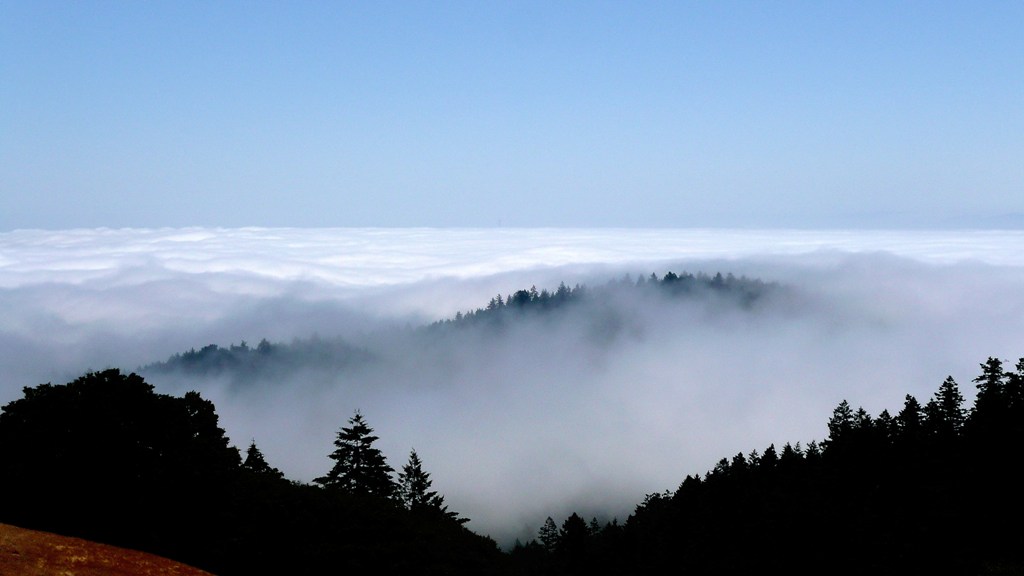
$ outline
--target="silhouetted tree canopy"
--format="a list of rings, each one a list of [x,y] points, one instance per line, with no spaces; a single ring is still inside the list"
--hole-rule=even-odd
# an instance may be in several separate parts
[[[895,418],[885,410],[876,417],[841,400],[827,421],[829,435],[825,443],[785,444],[779,453],[772,444],[763,450],[721,459],[704,476],[688,475],[674,492],[648,494],[624,523],[582,530],[582,517],[570,514],[557,534],[549,517],[534,543],[518,544],[510,555],[523,574],[878,574],[1024,574],[1024,530],[1019,521],[1024,513],[1024,475],[1019,464],[1024,452],[1024,408],[1019,396],[1024,378],[1024,359],[1009,373],[992,357],[982,365],[978,398],[969,412],[953,377],[945,379],[925,408],[910,394]]]
[[[328,457],[336,462],[326,476],[315,478],[315,482],[327,488],[358,496],[372,496],[385,499],[395,497],[397,488],[391,476],[394,470],[387,462],[382,452],[372,445],[378,438],[357,410],[353,417],[349,418],[349,426],[341,428],[334,443],[335,449]]]
[[[246,452],[246,456],[242,464],[242,468],[254,474],[274,478],[283,478],[283,473],[276,468],[271,467],[253,440],[248,448]]]
[[[748,308],[766,295],[779,288],[777,285],[759,280],[718,273],[712,276],[702,273],[692,274],[667,272],[661,280],[653,273],[647,280],[642,276],[634,283],[627,277],[617,281],[613,280],[601,287],[591,288],[578,284],[571,288],[563,282],[553,292],[546,289],[538,291],[536,286],[518,290],[504,297],[500,293],[492,298],[485,307],[458,313],[453,318],[436,322],[427,328],[433,329],[448,326],[469,326],[483,323],[487,325],[500,325],[504,322],[524,315],[555,311],[584,302],[599,304],[606,303],[611,295],[625,291],[665,295],[671,298],[716,299]]]
[[[422,462],[414,449],[410,453],[408,462],[404,465],[398,475],[398,498],[405,508],[416,514],[435,515],[446,517],[463,524],[469,520],[459,518],[457,513],[449,511],[444,502],[444,497],[431,489],[432,483],[429,473],[423,470]]]
[[[165,361],[153,363],[139,368],[138,372],[144,375],[157,375],[202,376],[206,377],[229,376],[232,385],[244,385],[255,380],[272,381],[283,378],[298,370],[315,370],[333,372],[361,365],[373,360],[373,355],[365,349],[353,345],[341,338],[324,338],[315,336],[305,339],[296,339],[287,344],[270,342],[265,339],[261,340],[256,347],[251,347],[244,341],[224,347],[212,344],[173,355]]]
[[[219,503],[228,499],[241,462],[238,450],[230,446],[211,403],[192,391],[181,398],[153,393],[153,388],[135,374],[125,375],[116,369],[87,374],[64,386],[46,384],[24,389],[24,398],[8,403],[0,414],[0,486],[5,519],[16,524],[83,536],[173,555],[219,532],[228,520]],[[126,531],[126,525],[140,528]]]
[[[358,411],[336,435],[332,469],[312,485],[286,480],[252,441],[243,458],[220,427],[214,405],[193,390],[180,397],[159,394],[138,375],[112,370],[91,372],[65,385],[40,384],[0,409],[0,521],[154,552],[222,574],[285,573],[314,575],[328,566],[340,573],[492,574],[834,574],[1024,574],[1024,472],[1024,357],[1009,371],[998,358],[988,358],[974,382],[978,391],[969,410],[956,381],[948,376],[924,406],[910,394],[894,417],[886,409],[876,416],[842,399],[825,421],[829,436],[821,442],[775,444],[720,459],[707,473],[687,475],[675,490],[647,494],[623,523],[589,521],[575,511],[559,523],[548,516],[535,538],[502,556],[491,539],[473,534],[446,507],[414,449],[395,480],[370,426]],[[585,293],[562,285],[555,292],[533,288],[494,298],[489,312],[566,302]],[[729,276],[666,275],[620,285],[675,290],[725,290],[737,280]],[[264,342],[242,354],[273,354],[274,346]]]
[[[473,534],[448,515],[414,515],[393,501],[363,494],[321,488],[285,480],[252,441],[243,463],[238,450],[230,445],[212,404],[193,391],[179,397],[159,394],[138,375],[109,370],[85,375],[65,385],[44,384],[24,389],[24,397],[6,404],[0,413],[0,521],[157,553],[220,574],[322,574],[326,565],[341,573],[358,572],[445,574],[501,574],[503,561],[493,540]],[[353,420],[352,433],[370,443],[368,429],[360,418]]]
[[[663,298],[669,301],[713,303],[728,308],[751,309],[768,296],[781,289],[777,284],[730,274],[680,273],[667,272],[660,280],[655,273],[632,282],[628,276],[591,288],[578,283],[571,287],[562,282],[555,290],[539,289],[535,286],[492,297],[484,307],[457,313],[454,317],[409,330],[404,336],[423,336],[429,343],[446,329],[476,327],[500,329],[511,323],[534,317],[557,323],[564,312],[582,304],[590,305],[585,332],[605,340],[618,332],[626,319],[615,302],[622,295]],[[244,387],[259,383],[275,384],[288,379],[299,371],[308,372],[323,378],[304,378],[302,382],[336,378],[340,374],[380,360],[388,355],[376,353],[372,341],[352,343],[340,337],[323,338],[315,335],[304,339],[295,339],[288,343],[272,343],[263,338],[254,348],[244,341],[224,347],[213,343],[172,355],[166,360],[139,367],[137,371],[144,376],[209,377],[224,378],[233,387]]]

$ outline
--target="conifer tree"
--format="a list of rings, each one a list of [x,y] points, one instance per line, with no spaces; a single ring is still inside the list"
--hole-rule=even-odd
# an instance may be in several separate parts
[[[327,488],[334,489],[354,495],[368,495],[383,498],[393,498],[396,493],[396,487],[391,477],[393,470],[387,463],[383,454],[371,444],[380,438],[373,435],[373,429],[367,425],[360,412],[356,411],[354,416],[349,419],[349,426],[341,428],[334,443],[336,450],[328,456],[336,463],[328,474],[313,481]]]
[[[840,444],[847,437],[854,426],[854,412],[845,398],[834,410],[833,414],[828,423],[829,437],[825,444],[830,447]]]
[[[746,458],[741,451],[735,455],[732,459],[730,466],[730,468],[734,473],[741,474],[747,471],[749,466]]]
[[[253,439],[246,452],[246,456],[244,461],[242,467],[258,475],[264,475],[276,478],[283,478],[283,473],[276,468],[270,466],[256,445]]]
[[[1024,408],[1024,358],[1020,358],[1015,367],[1017,371],[1006,374],[1005,394],[1008,407],[1017,414]]]
[[[443,496],[430,489],[432,484],[429,474],[422,469],[422,463],[414,448],[410,453],[408,463],[404,465],[398,475],[398,497],[405,508],[414,512],[436,512],[463,523],[469,519],[460,519],[456,513],[448,511]]]
[[[1000,413],[1004,407],[1004,382],[1005,376],[1002,366],[1002,361],[996,358],[990,357],[985,363],[981,364],[982,374],[974,379],[977,384],[977,393],[972,417],[982,421],[995,419],[996,415]]]
[[[906,394],[904,406],[895,418],[900,437],[906,441],[912,442],[916,441],[920,438],[922,429],[922,408],[919,402],[913,395]]]
[[[775,468],[778,463],[778,454],[773,443],[766,448],[759,461],[759,468],[763,470],[770,470]]]
[[[779,458],[780,463],[787,466],[791,466],[795,463],[802,461],[803,457],[803,452],[798,441],[795,447],[788,442],[784,445]]]
[[[568,556],[574,559],[578,559],[585,551],[587,540],[590,534],[586,521],[576,513],[574,512],[564,521],[558,535],[558,543],[556,547],[556,551],[563,555]]]
[[[852,426],[856,430],[863,434],[871,430],[874,424],[874,421],[868,412],[862,407],[858,407],[858,409],[854,412]]]
[[[929,431],[944,438],[950,438],[959,434],[964,423],[965,412],[962,406],[964,400],[953,377],[948,375],[934,396],[925,407],[924,411]]]
[[[553,552],[559,541],[559,530],[553,519],[549,515],[546,519],[539,531],[538,538],[545,549],[550,552]]]
[[[819,460],[822,454],[820,446],[817,441],[813,440],[808,443],[804,453],[804,457],[806,460],[814,462]]]

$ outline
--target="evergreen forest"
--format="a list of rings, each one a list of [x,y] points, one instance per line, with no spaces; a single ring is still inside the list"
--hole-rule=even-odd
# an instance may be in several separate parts
[[[670,301],[697,303],[715,307],[749,310],[771,297],[785,291],[782,286],[757,279],[718,273],[667,272],[660,278],[655,274],[633,278],[626,276],[594,287],[577,283],[572,288],[563,283],[551,290],[532,287],[492,297],[484,307],[458,312],[452,317],[386,336],[413,340],[419,346],[432,346],[441,340],[475,330],[484,338],[523,322],[537,321],[555,324],[566,321],[571,313],[586,308],[587,331],[599,338],[609,338],[621,330],[626,321],[614,301],[624,298],[664,298]],[[211,344],[174,354],[165,360],[137,367],[136,372],[144,376],[224,377],[236,387],[245,387],[257,382],[275,383],[300,370],[312,374],[336,374],[350,372],[381,361],[372,340],[353,342],[344,338],[314,336],[303,339],[295,339],[288,343],[276,343],[263,339],[253,347],[244,341],[226,346]]]

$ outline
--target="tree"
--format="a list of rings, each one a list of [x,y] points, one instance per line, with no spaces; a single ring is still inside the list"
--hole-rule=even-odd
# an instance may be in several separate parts
[[[859,407],[855,412],[853,416],[853,429],[859,431],[862,435],[872,429],[874,422],[871,416],[863,407]]]
[[[798,441],[795,447],[788,442],[783,447],[779,459],[780,464],[789,467],[803,460],[803,451]]]
[[[444,503],[444,497],[435,491],[430,490],[432,483],[429,474],[422,469],[422,463],[414,448],[410,453],[408,464],[404,465],[399,473],[398,490],[398,497],[405,508],[415,513],[438,513],[464,524],[468,519],[459,518],[457,513],[449,511]]]
[[[313,480],[326,488],[338,490],[350,494],[362,496],[373,496],[381,498],[393,498],[396,493],[396,487],[391,476],[393,469],[388,465],[384,456],[373,444],[379,438],[373,435],[373,429],[367,425],[358,409],[349,421],[349,427],[342,427],[334,443],[336,450],[328,456],[336,463],[328,474]]]
[[[545,549],[549,552],[553,552],[559,541],[559,530],[553,519],[549,516],[547,517],[538,534],[538,538]]]
[[[429,490],[433,482],[429,479],[429,473],[422,470],[422,463],[414,448],[410,453],[409,460],[399,473],[398,492],[400,500],[408,510],[418,510],[430,507],[439,508],[444,498],[439,496],[436,491]]]
[[[990,357],[985,363],[981,364],[982,374],[973,380],[977,385],[977,393],[972,417],[977,421],[986,423],[1001,419],[1002,413],[1005,408],[1004,390],[1005,386],[1004,380],[1006,376],[1002,368],[1002,361],[996,358]]]
[[[877,438],[887,444],[891,443],[895,437],[897,428],[896,421],[891,415],[887,409],[884,409],[874,421],[874,427]]]
[[[209,566],[231,520],[225,502],[230,501],[241,462],[238,450],[230,445],[212,403],[193,391],[180,398],[157,393],[142,377],[111,369],[89,373],[65,385],[44,384],[24,390],[24,397],[4,406],[0,415],[0,521],[127,546]]]
[[[1024,408],[1024,358],[1020,358],[1015,367],[1017,371],[1006,374],[1005,394],[1009,408],[1017,414]]]
[[[270,477],[279,479],[283,478],[283,473],[276,468],[270,466],[256,445],[253,439],[246,452],[246,456],[242,464],[243,468],[257,475]]]
[[[556,549],[558,553],[565,557],[565,560],[573,564],[581,560],[586,550],[586,546],[590,533],[585,520],[574,512],[563,523],[559,535],[558,543]],[[577,570],[571,570],[573,573]]]
[[[813,440],[808,443],[808,444],[805,450],[804,455],[805,460],[813,462],[820,460],[821,456],[821,449],[817,441]]]
[[[730,464],[730,468],[734,474],[741,474],[745,472],[749,469],[749,465],[745,456],[740,452],[733,457]]]
[[[907,394],[905,398],[904,408],[899,412],[895,419],[900,437],[906,441],[910,442],[914,442],[920,439],[922,428],[922,408],[919,402],[914,396]]]
[[[960,433],[965,417],[965,412],[962,406],[964,401],[957,384],[952,376],[948,376],[934,396],[927,404],[924,411],[929,430],[932,433],[948,439],[956,436]]]
[[[834,409],[833,414],[828,423],[829,437],[827,441],[827,446],[833,446],[842,442],[848,436],[854,425],[854,421],[853,410],[845,399]]]
[[[761,456],[758,467],[763,470],[770,470],[775,468],[778,463],[778,455],[773,443],[764,451],[764,452]]]

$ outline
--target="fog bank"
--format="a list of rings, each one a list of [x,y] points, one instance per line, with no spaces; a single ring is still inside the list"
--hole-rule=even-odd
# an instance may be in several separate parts
[[[979,363],[991,355],[1014,360],[1024,354],[1024,235],[1015,232],[873,233],[788,231],[344,230],[187,229],[0,233],[0,401],[14,400],[23,386],[66,382],[87,370],[114,366],[129,370],[202,345],[333,336],[370,351],[375,360],[332,372],[310,369],[242,385],[227,378],[150,377],[160,392],[179,393],[194,387],[214,401],[229,436],[241,448],[254,438],[270,462],[295,479],[307,481],[327,471],[335,432],[359,408],[380,437],[380,446],[397,469],[415,447],[451,508],[472,519],[468,527],[504,542],[532,535],[546,516],[564,517],[570,512],[622,520],[646,493],[675,488],[686,474],[703,473],[722,457],[789,442],[822,440],[831,409],[843,398],[870,411],[897,410],[907,392],[927,400],[947,374],[955,377],[970,400]],[[749,308],[703,299],[675,299],[623,292],[601,307],[580,306],[557,316],[528,318],[497,331],[474,328],[426,337],[414,327],[485,305],[491,297],[534,286],[554,290],[560,282],[597,287],[613,279],[669,272],[730,272],[777,283],[783,288]]]

